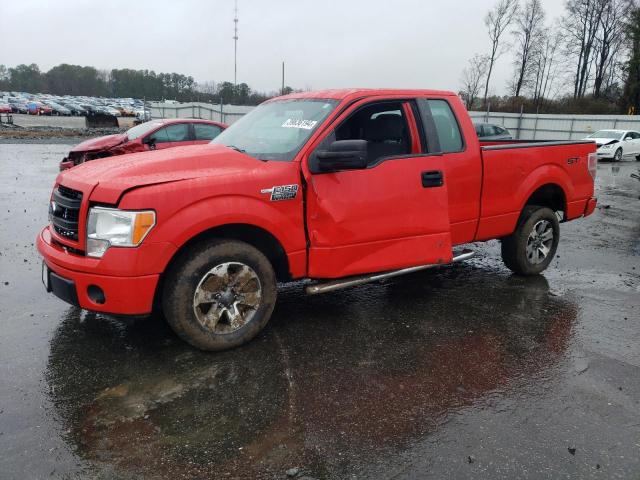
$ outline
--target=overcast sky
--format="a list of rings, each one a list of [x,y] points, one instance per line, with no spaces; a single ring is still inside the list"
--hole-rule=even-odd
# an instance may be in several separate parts
[[[286,84],[296,88],[377,87],[459,89],[462,69],[473,53],[488,53],[489,44],[483,19],[493,0],[239,0],[238,82],[245,82],[258,91],[272,91],[280,88],[282,60],[286,62]],[[37,63],[43,71],[61,63],[91,65],[101,69],[121,68],[152,69],[158,72],[177,72],[192,76],[199,82],[233,80],[233,0],[107,0],[0,0],[0,64]],[[501,95],[512,72],[511,57],[506,53],[498,62],[491,90]],[[563,14],[563,0],[542,0],[549,21]]]

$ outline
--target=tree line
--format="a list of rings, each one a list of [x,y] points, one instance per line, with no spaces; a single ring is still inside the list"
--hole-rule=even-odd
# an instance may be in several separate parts
[[[640,113],[640,9],[635,0],[564,0],[565,14],[560,18],[548,21],[540,0],[498,0],[483,18],[489,40],[486,53],[476,53],[468,62],[462,73],[460,94],[469,109],[490,109],[496,111],[512,111],[522,109],[544,113]],[[506,85],[507,96],[491,95],[492,75],[496,64],[509,51],[513,74]]]
[[[60,95],[136,98],[157,101],[168,99],[183,101],[199,101],[211,103],[221,102],[242,105],[256,105],[282,92],[273,92],[267,93],[253,91],[245,82],[235,85],[231,82],[206,82],[202,84],[197,83],[193,77],[175,73],[157,73],[151,70],[116,69],[108,70],[99,70],[94,67],[64,64],[58,65],[43,73],[36,64],[22,64],[14,67],[0,66],[0,91],[17,91],[33,93],[46,93]],[[290,87],[285,87],[284,94],[293,91]]]

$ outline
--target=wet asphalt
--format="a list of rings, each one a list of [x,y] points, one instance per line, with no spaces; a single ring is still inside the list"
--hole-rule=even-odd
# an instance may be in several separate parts
[[[466,263],[317,297],[304,297],[300,283],[283,287],[272,320],[263,333],[247,346],[223,353],[201,353],[175,337],[160,317],[127,322],[85,312],[46,294],[40,280],[40,260],[32,243],[47,218],[47,205],[58,162],[70,147],[59,144],[0,144],[0,479],[47,478],[131,479],[136,478],[292,478],[340,479],[545,478],[640,479],[640,182],[629,177],[640,169],[640,161],[599,165],[597,185],[600,206],[592,217],[562,225],[558,255],[544,276],[519,279],[500,263],[498,242],[474,245],[480,256]]]

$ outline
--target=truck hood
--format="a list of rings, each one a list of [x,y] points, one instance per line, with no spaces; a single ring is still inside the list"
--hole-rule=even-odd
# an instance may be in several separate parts
[[[73,152],[84,152],[108,149],[125,142],[128,140],[126,134],[114,134],[112,135],[108,135],[87,140],[73,147],[70,151]]]
[[[254,158],[221,145],[206,144],[198,146],[188,146],[148,152],[135,153],[95,160],[62,172],[58,176],[56,182],[91,195],[91,201],[116,205],[125,191],[138,187],[205,177],[221,176],[246,175],[264,163]]]

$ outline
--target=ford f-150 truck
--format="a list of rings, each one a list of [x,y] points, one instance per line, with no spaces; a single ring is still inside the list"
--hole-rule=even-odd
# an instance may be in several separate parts
[[[306,292],[316,294],[465,259],[471,252],[454,253],[454,248],[472,242],[500,239],[504,264],[519,275],[537,275],[551,263],[559,241],[559,223],[589,215],[595,210],[594,185],[597,161],[594,142],[535,142],[501,141],[481,143],[461,101],[455,94],[443,91],[354,89],[292,94],[267,101],[228,128],[209,144],[95,160],[58,174],[49,206],[50,224],[37,236],[37,247],[43,257],[43,281],[47,290],[68,302],[88,310],[121,315],[145,315],[160,307],[168,322],[180,337],[200,349],[219,350],[239,345],[253,338],[268,322],[276,302],[278,282],[307,278]]]

